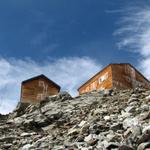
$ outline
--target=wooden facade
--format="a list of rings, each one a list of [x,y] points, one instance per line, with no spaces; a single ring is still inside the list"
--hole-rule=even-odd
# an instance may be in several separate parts
[[[21,102],[26,103],[30,103],[34,104],[39,102],[43,100],[45,97],[57,94],[60,90],[60,86],[55,83],[49,79],[45,76],[44,75],[41,75],[37,76],[22,82],[21,89]]]
[[[128,89],[135,88],[141,86],[145,88],[150,88],[150,82],[136,69],[130,64],[110,64],[101,71],[99,72],[85,83],[78,89],[79,93],[80,94],[81,94],[95,90],[112,89],[112,88],[121,89]]]

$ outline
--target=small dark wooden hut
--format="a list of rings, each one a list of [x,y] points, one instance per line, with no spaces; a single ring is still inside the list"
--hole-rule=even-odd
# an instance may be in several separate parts
[[[58,85],[54,82],[48,78],[44,75],[43,74],[38,76],[37,76],[27,80],[23,81],[21,87],[21,102],[26,103],[37,103],[43,100],[45,97],[57,94],[60,90],[60,86]]]

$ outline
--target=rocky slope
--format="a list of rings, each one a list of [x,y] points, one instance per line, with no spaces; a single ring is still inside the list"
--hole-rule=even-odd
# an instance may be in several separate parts
[[[14,112],[6,116],[0,115],[0,149],[3,150],[7,149],[8,150],[119,150],[150,150],[150,90],[140,89],[136,89],[134,90],[125,90],[121,91],[113,90],[108,90],[97,92],[93,92],[74,98],[71,97],[68,93],[64,92],[54,96],[49,97],[39,104],[35,105],[19,104]]]

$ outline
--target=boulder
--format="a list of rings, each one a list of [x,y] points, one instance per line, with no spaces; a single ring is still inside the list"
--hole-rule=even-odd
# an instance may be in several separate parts
[[[150,142],[144,142],[146,143],[142,143],[138,146],[137,150],[149,150],[150,148]]]

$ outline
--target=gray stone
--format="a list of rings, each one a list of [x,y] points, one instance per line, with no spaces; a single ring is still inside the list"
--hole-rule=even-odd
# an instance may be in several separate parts
[[[126,118],[123,122],[123,128],[126,129],[129,127],[133,127],[137,125],[139,125],[139,120],[136,118]]]
[[[23,103],[19,102],[17,105],[17,106],[14,112],[16,118],[17,117],[18,117],[24,114],[25,114],[26,110],[27,107],[31,105],[28,103]]]
[[[4,143],[3,148],[7,149],[11,147],[13,144],[9,143],[6,144],[5,145]]]
[[[145,113],[141,113],[139,117],[139,120],[142,121],[150,118],[150,112],[143,112]]]
[[[137,143],[140,144],[141,143],[148,142],[150,139],[150,130],[146,130],[146,133],[145,131],[143,135],[142,133],[142,135],[139,139]]]
[[[49,121],[47,117],[41,114],[39,114],[34,117],[34,122],[41,127],[47,126],[49,123]]]
[[[77,126],[76,126],[72,128],[68,131],[68,135],[75,135],[80,133],[81,129]]]
[[[15,117],[17,118],[13,118],[15,119],[11,121],[13,122],[17,125],[21,125],[24,121],[24,119],[20,117]]]
[[[142,131],[143,133],[147,133],[150,132],[150,125],[146,126],[145,126]]]
[[[20,150],[24,149],[33,150],[62,150],[66,149],[79,150],[104,150],[108,149],[118,150],[116,149],[125,150],[134,150],[138,148],[148,150],[150,139],[150,132],[149,121],[150,117],[149,106],[150,103],[146,96],[150,94],[150,90],[142,89],[114,90],[110,94],[107,90],[102,93],[95,91],[84,94],[73,98],[66,92],[62,93],[52,96],[48,97],[44,100],[38,104],[30,105],[26,107],[20,106],[17,107],[17,110],[6,116],[0,115],[0,149],[16,149]]]
[[[67,100],[71,100],[72,98],[72,97],[69,93],[64,91],[65,92],[60,92],[58,95],[50,96],[48,98],[49,101],[58,101],[58,100],[63,102],[63,101]],[[41,103],[43,103],[42,101]]]
[[[36,134],[35,132],[31,133],[23,133],[19,136],[23,137],[27,137],[32,136]]]
[[[133,102],[139,101],[140,100],[136,97],[131,97],[128,101],[129,104]]]
[[[134,137],[140,136],[142,133],[142,131],[141,126],[137,125],[132,127],[131,128],[131,132],[132,132]]]
[[[6,142],[10,143],[17,138],[15,137],[17,136],[5,136],[0,138],[0,142]]]
[[[138,146],[137,150],[147,150],[145,149],[150,148],[150,142],[144,142],[146,143],[142,143]]]
[[[129,145],[121,145],[119,148],[119,150],[135,150],[133,148],[128,146]]]
[[[34,148],[31,144],[27,144],[25,145],[21,148],[18,150],[34,150],[35,146]]]
[[[145,104],[141,106],[141,110],[144,112],[145,111],[149,111],[150,109],[149,105],[148,105]]]
[[[150,100],[150,94],[149,96],[145,97],[146,100]]]
[[[98,135],[101,131],[102,129],[100,125],[98,124],[92,124],[94,125],[90,125],[89,130],[89,131],[91,134],[95,134]]]
[[[109,128],[114,131],[121,130],[123,129],[123,124],[121,123],[116,123],[114,124]]]
[[[84,140],[87,144],[92,146],[96,144],[98,140],[97,135],[93,134],[92,134],[88,135],[88,136],[84,138]]]
[[[109,116],[104,116],[104,120],[109,121],[111,120],[111,117]]]
[[[133,113],[136,111],[136,107],[134,106],[128,106],[125,110],[126,112]]]
[[[119,147],[119,143],[115,142],[109,142],[107,146],[106,147],[107,150],[116,149],[120,148]]]

